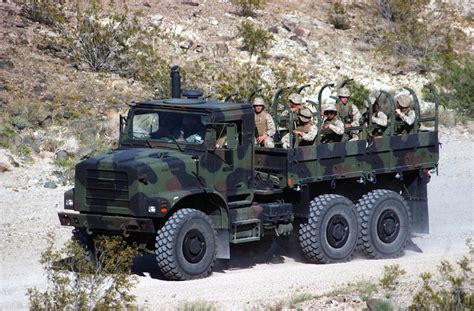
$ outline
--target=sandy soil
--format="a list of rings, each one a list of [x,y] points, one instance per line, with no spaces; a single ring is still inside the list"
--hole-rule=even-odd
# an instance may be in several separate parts
[[[465,130],[445,130],[441,135],[442,146],[440,159],[439,176],[433,176],[429,188],[431,235],[415,236],[402,258],[386,260],[369,260],[358,254],[351,262],[341,264],[319,265],[305,263],[296,252],[273,246],[271,255],[257,246],[243,246],[232,248],[233,259],[228,262],[219,262],[213,274],[207,279],[183,282],[164,281],[155,271],[153,255],[137,258],[136,271],[139,276],[139,282],[134,292],[138,297],[138,303],[145,309],[173,309],[184,301],[203,300],[213,302],[222,309],[242,309],[261,308],[281,299],[286,299],[297,292],[310,292],[314,294],[324,294],[349,282],[379,279],[385,265],[397,263],[408,272],[404,279],[417,279],[420,272],[434,270],[441,259],[457,259],[468,252],[464,244],[465,238],[474,237],[474,212],[472,208],[474,183],[473,178],[473,137]],[[59,245],[70,237],[70,228],[60,228],[56,213],[62,209],[62,193],[70,187],[60,186],[55,189],[43,188],[44,182],[55,179],[51,174],[55,167],[47,160],[39,160],[35,165],[15,169],[11,172],[0,174],[0,208],[2,212],[0,223],[0,247],[1,251],[0,274],[0,310],[27,309],[26,289],[35,286],[43,289],[46,283],[38,257],[46,244],[44,238],[49,229],[56,233]]]

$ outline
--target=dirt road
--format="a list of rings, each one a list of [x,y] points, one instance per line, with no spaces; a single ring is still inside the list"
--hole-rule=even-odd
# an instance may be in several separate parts
[[[379,278],[386,264],[399,263],[407,272],[406,278],[416,279],[421,271],[434,271],[440,259],[456,259],[467,253],[467,248],[464,244],[465,239],[474,235],[473,191],[474,187],[473,140],[471,135],[464,131],[451,130],[451,134],[441,134],[442,145],[438,177],[434,175],[429,186],[430,224],[431,235],[415,236],[402,258],[386,260],[368,260],[359,254],[349,263],[326,265],[306,264],[297,253],[274,246],[270,255],[256,246],[232,248],[233,259],[229,262],[219,262],[211,277],[205,279],[185,282],[163,281],[154,269],[154,259],[151,255],[137,259],[135,267],[140,281],[134,292],[138,297],[139,304],[148,309],[172,309],[184,301],[204,300],[214,302],[224,309],[243,309],[267,305],[277,300],[286,299],[297,292],[310,292],[314,294],[322,294],[349,282]],[[17,169],[0,175],[0,208],[2,212],[0,223],[1,272],[0,309],[5,310],[27,309],[26,289],[33,286],[44,287],[45,281],[39,262],[39,255],[45,246],[44,238],[49,229],[57,233],[59,245],[70,237],[70,229],[59,227],[56,212],[62,210],[62,193],[69,187],[59,187],[55,189],[46,189],[42,185],[51,178],[54,167],[44,159],[31,167]]]

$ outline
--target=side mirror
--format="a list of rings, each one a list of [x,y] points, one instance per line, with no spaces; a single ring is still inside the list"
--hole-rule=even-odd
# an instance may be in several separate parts
[[[120,115],[119,118],[119,141],[120,141],[122,137],[125,133],[124,132],[126,125],[127,127],[128,122],[128,118],[125,116]]]

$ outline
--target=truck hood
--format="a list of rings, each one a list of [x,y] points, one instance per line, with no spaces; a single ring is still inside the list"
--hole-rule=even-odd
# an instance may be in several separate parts
[[[96,156],[79,163],[76,167],[76,193],[78,198],[82,198],[80,204],[82,210],[87,211],[100,210],[100,208],[106,206],[108,210],[112,211],[111,206],[123,206],[121,210],[114,210],[117,214],[130,212],[135,215],[143,215],[144,211],[142,207],[146,205],[146,201],[158,196],[169,200],[176,197],[176,193],[202,191],[203,186],[197,175],[197,159],[190,154],[157,149],[137,149],[116,150],[110,153]]]

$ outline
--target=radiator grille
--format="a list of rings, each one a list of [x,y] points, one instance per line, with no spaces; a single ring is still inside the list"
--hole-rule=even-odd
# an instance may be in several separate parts
[[[86,179],[86,204],[90,206],[97,206],[95,207],[104,206],[119,207],[128,208],[129,204],[129,193],[128,176],[126,172],[97,170],[87,170]]]

